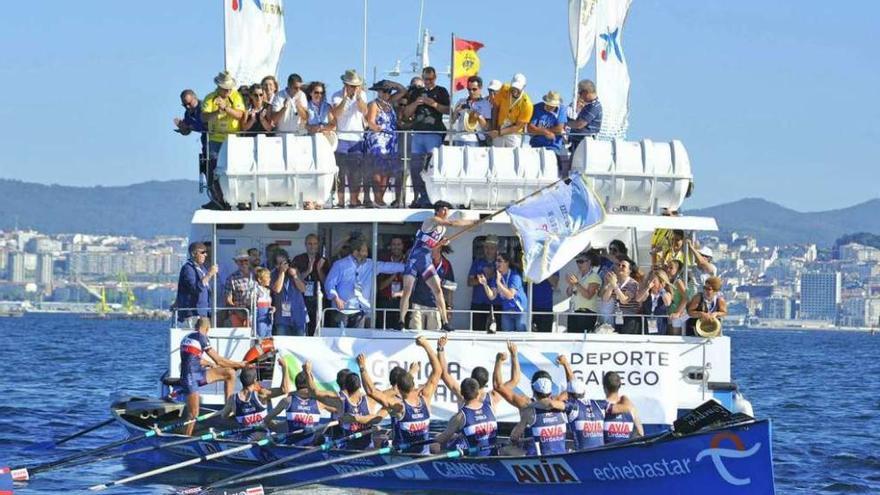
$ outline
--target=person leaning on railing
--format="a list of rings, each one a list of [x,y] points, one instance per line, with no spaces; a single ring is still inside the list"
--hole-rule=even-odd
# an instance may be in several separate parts
[[[533,105],[528,95],[524,90],[526,83],[526,78],[523,74],[517,73],[513,77],[510,83],[503,85],[493,99],[493,129],[486,134],[492,141],[492,146],[499,147],[517,147],[521,146],[524,132],[533,115]]]
[[[392,205],[396,207],[401,203],[402,170],[398,156],[397,114],[395,110],[395,105],[406,93],[406,89],[398,83],[387,80],[381,80],[368,89],[378,92],[376,99],[369,103],[366,117],[367,131],[364,138],[365,151],[368,158],[368,165],[371,171],[374,202],[376,206],[382,207],[386,206],[384,199],[390,176],[395,178],[395,197]]]
[[[452,143],[456,146],[480,146],[485,144],[486,138],[483,132],[490,127],[492,114],[492,103],[481,95],[483,80],[477,75],[468,78],[467,83],[468,96],[456,102],[451,117],[453,130],[457,133],[452,136]]]
[[[241,130],[246,133],[251,134],[267,133],[274,127],[271,116],[271,108],[267,103],[265,97],[265,93],[261,85],[257,84],[253,84],[249,90],[250,106],[241,122]]]
[[[710,277],[704,282],[703,291],[693,296],[687,305],[689,318],[686,325],[686,335],[695,335],[695,329],[697,321],[701,321],[705,323],[717,322],[718,319],[727,315],[727,304],[724,296],[720,292],[723,283],[719,277]]]
[[[615,302],[614,325],[617,333],[626,334],[640,334],[640,318],[636,316],[640,305],[636,299],[639,286],[638,281],[632,277],[632,262],[627,258],[621,258],[616,267],[615,271],[608,273],[604,282],[603,300]]]
[[[579,254],[576,258],[578,273],[568,275],[567,280],[568,284],[567,295],[572,296],[571,303],[572,310],[578,314],[569,316],[567,322],[567,333],[591,333],[595,330],[599,309],[602,280],[598,273],[600,257],[597,251],[591,249],[585,253]]]
[[[500,301],[503,313],[500,319],[500,330],[505,331],[512,331],[523,332],[527,331],[527,316],[524,312],[528,305],[528,300],[520,273],[511,268],[511,257],[505,253],[497,253],[495,271],[496,276],[492,279],[488,279],[482,274],[477,274],[477,279],[482,286],[488,298],[493,301]]]
[[[569,171],[562,161],[565,157],[563,137],[566,119],[565,114],[561,107],[562,101],[560,94],[555,91],[550,91],[543,98],[541,102],[534,105],[532,117],[527,127],[528,132],[531,136],[529,143],[532,148],[545,148],[554,152],[557,156],[560,175]]]
[[[643,333],[651,335],[667,335],[669,326],[668,321],[668,311],[673,299],[674,286],[670,282],[668,275],[663,270],[655,270],[649,277],[647,285],[638,293],[637,300],[641,305],[639,314],[644,315],[644,321],[642,327]]]

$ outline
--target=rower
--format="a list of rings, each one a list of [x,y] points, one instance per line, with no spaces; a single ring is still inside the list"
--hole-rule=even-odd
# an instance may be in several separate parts
[[[481,395],[480,384],[473,378],[465,378],[461,383],[459,389],[465,402],[458,412],[450,418],[446,430],[437,436],[431,447],[432,453],[439,453],[444,450],[450,450],[457,447],[468,451],[477,456],[492,456],[497,455],[496,438],[498,427],[492,402],[488,400],[489,394]]]
[[[627,397],[619,394],[621,383],[620,376],[614,371],[606,373],[603,377],[603,386],[607,399],[598,402],[605,408],[605,416],[603,427],[605,444],[617,442],[645,435],[635,406]]]
[[[509,341],[508,345],[511,361],[511,377],[506,383],[501,383],[501,365],[508,357],[502,352],[497,354],[493,379],[496,391],[509,403],[520,410],[520,421],[512,430],[510,437],[511,443],[521,443],[525,449],[520,450],[512,445],[505,449],[504,455],[546,455],[566,452],[567,419],[564,413],[565,403],[552,397],[553,383],[551,375],[547,371],[539,370],[532,375],[531,384],[533,397],[529,399],[515,390],[521,376],[516,344]]]
[[[262,388],[259,384],[257,370],[253,368],[243,368],[238,376],[243,388],[229,398],[219,415],[222,419],[233,415],[237,424],[243,427],[260,426],[264,425],[268,414],[268,401],[273,395],[271,390]]]
[[[605,416],[605,406],[598,401],[586,398],[586,386],[583,381],[575,377],[567,358],[563,353],[557,356],[557,363],[563,366],[568,384],[564,399],[561,393],[559,399],[565,401],[569,430],[573,438],[575,450],[581,450],[604,445],[604,435],[603,428]]]
[[[303,373],[306,374],[309,394],[325,405],[336,410],[341,425],[340,434],[344,437],[366,429],[382,420],[383,414],[382,410],[372,413],[375,408],[375,402],[365,394],[362,388],[361,378],[355,373],[350,372],[344,375],[341,393],[337,393],[318,389],[313,376],[311,362],[306,362],[303,366]],[[339,448],[351,450],[362,450],[369,447],[372,440],[370,435],[362,438],[343,441]]]
[[[224,381],[224,392],[227,399],[233,395],[235,374],[233,369],[240,369],[245,367],[246,363],[227,359],[220,355],[211,345],[207,337],[210,327],[210,319],[201,316],[196,323],[196,330],[187,334],[180,342],[180,381],[183,391],[186,395],[187,418],[191,420],[199,415],[200,402],[199,387],[220,381]],[[196,422],[191,422],[185,427],[184,435],[192,435]],[[208,368],[211,363],[203,358],[206,356],[211,359],[217,366]]]
[[[310,428],[316,430],[314,434],[304,437],[292,444],[299,446],[307,446],[314,445],[317,439],[323,439],[323,431],[317,431],[323,412],[326,411],[335,414],[336,410],[318,402],[316,398],[310,396],[308,384],[308,378],[305,373],[301,371],[295,376],[294,383],[296,389],[292,390],[290,377],[285,360],[280,359],[279,364],[282,369],[283,376],[282,381],[282,389],[286,396],[269,414],[266,419],[267,423],[281,412],[285,412],[288,432],[292,432]]]
[[[425,337],[419,336],[416,340],[416,344],[424,349],[431,367],[431,372],[426,383],[420,388],[416,388],[413,376],[408,373],[401,375],[398,379],[396,387],[399,397],[390,397],[375,388],[368,371],[365,354],[358,354],[357,360],[367,394],[386,409],[391,414],[393,443],[397,446],[423,442],[429,438],[430,414],[430,405],[441,376],[441,368],[438,358]],[[429,450],[428,443],[401,449],[402,453],[418,453],[427,454]]]
[[[417,276],[421,276],[429,287],[434,296],[442,324],[441,329],[445,331],[453,331],[449,324],[445,301],[439,277],[436,272],[432,258],[432,249],[449,243],[444,237],[447,227],[454,226],[472,226],[476,221],[447,218],[452,205],[445,201],[437,201],[434,205],[434,215],[424,220],[420,228],[416,233],[413,245],[409,252],[404,271],[403,280],[402,296],[400,302],[400,320],[396,326],[396,330],[403,330],[405,325],[407,311],[409,310],[410,300]]]
[[[463,404],[467,401],[463,396],[459,386],[449,373],[446,359],[445,348],[448,339],[445,335],[440,337],[437,344],[437,353],[440,363],[442,371],[441,377],[447,388],[459,404]],[[489,374],[487,369],[481,366],[477,366],[472,370],[470,378],[475,379],[479,386],[478,389],[480,400],[484,402],[494,409],[502,398],[496,391],[488,389]]]

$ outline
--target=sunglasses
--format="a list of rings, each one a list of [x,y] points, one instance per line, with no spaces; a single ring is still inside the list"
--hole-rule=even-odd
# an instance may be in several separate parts
[[[312,94],[317,95],[323,95],[324,93],[324,91],[312,91]]]

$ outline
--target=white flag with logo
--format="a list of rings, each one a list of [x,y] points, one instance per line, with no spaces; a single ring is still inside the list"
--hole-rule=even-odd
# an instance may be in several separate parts
[[[589,60],[594,46],[596,33],[595,12],[599,0],[569,0],[569,29],[571,48],[574,63],[576,68],[581,68],[586,65]]]
[[[508,208],[507,213],[520,239],[523,250],[524,276],[529,280],[536,283],[545,280],[560,269],[590,244],[593,228],[604,221],[605,212],[602,205],[579,173],[573,172],[568,179],[560,181],[537,194]]]
[[[626,60],[622,45],[622,32],[631,0],[600,0],[596,12],[596,53],[597,89],[603,112],[602,125],[599,137],[624,139],[628,125],[628,100],[630,84]]]
[[[286,40],[284,25],[282,0],[224,0],[225,56],[225,68],[236,80],[240,85],[258,83],[267,75],[276,76],[282,50]]]

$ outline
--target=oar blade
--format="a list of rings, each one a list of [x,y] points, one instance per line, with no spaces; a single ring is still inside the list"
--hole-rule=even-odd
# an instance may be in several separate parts
[[[14,481],[11,473],[11,469],[7,467],[2,467],[4,468],[0,468],[0,494],[7,493],[11,494],[14,487]]]

